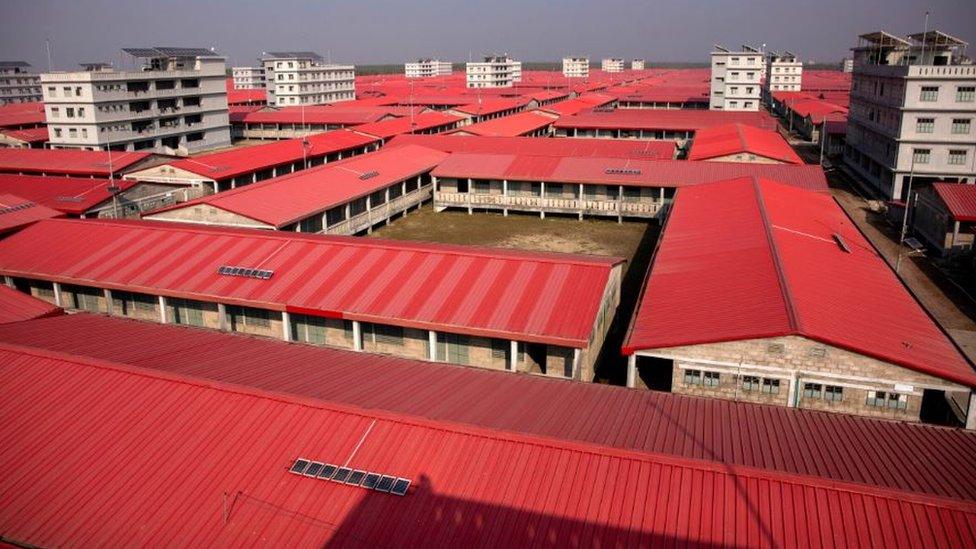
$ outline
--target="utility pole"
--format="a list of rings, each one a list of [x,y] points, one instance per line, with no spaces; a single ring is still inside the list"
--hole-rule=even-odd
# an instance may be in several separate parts
[[[822,115],[822,120],[820,132],[820,157],[819,162],[822,168],[824,162],[824,148],[826,137],[826,123],[825,119],[827,114]]]
[[[45,39],[47,58],[48,72],[53,72],[52,61],[52,57],[50,39]]]
[[[923,31],[922,42],[922,47],[920,56],[919,60],[919,64],[923,64],[925,63],[924,59],[926,42],[927,38],[927,29],[928,25],[929,11],[926,11],[924,17]]]
[[[900,232],[899,243],[897,251],[898,255],[896,261],[896,266],[895,270],[897,275],[899,270],[902,258],[902,249],[906,237],[907,229],[907,221],[909,209],[911,202],[911,196],[913,179],[915,162],[915,158],[914,149],[912,151],[912,159],[904,208],[902,226]]]

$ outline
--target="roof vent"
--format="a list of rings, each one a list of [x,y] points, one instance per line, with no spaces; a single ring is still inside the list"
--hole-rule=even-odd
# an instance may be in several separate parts
[[[371,171],[361,174],[359,177],[360,180],[366,180],[379,176],[379,172],[377,171]]]
[[[27,201],[22,203],[4,207],[0,209],[0,214],[5,214],[23,210],[36,206],[34,202]]]
[[[220,266],[218,269],[218,274],[229,276],[235,276],[259,279],[264,280],[268,280],[273,276],[274,272],[273,270],[266,270],[233,266]]]
[[[83,200],[81,197],[73,196],[59,196],[55,199],[59,202],[64,202],[79,203]]]
[[[851,250],[842,236],[838,233],[833,233],[832,236],[835,241],[841,250],[847,253],[851,253]]]
[[[409,479],[349,468],[344,466],[340,466],[298,458],[289,469],[289,473],[351,486],[356,486],[371,490],[402,496],[406,495],[411,483]]]
[[[606,168],[605,173],[609,175],[639,175],[642,173],[640,169],[634,168]]]

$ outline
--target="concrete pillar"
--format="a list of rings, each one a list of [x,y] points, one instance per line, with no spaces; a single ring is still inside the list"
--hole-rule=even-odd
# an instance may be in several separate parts
[[[955,248],[959,233],[960,229],[960,222],[955,220],[953,227],[953,231],[951,241],[951,245],[950,252]],[[916,201],[917,204],[917,198]]]
[[[514,340],[510,342],[510,345],[509,370],[512,372],[517,372],[518,358],[518,342]]]
[[[545,183],[540,181],[540,218],[545,220],[545,214],[544,207],[541,205],[544,204],[546,194],[545,189]]]
[[[13,278],[9,276],[4,276],[4,282],[7,286],[11,288],[15,288],[15,286]]]
[[[637,355],[633,354],[628,357],[627,368],[626,383],[627,388],[636,388],[637,370],[636,365]]]
[[[579,184],[578,192],[577,201],[579,208],[579,220],[582,221],[583,219],[583,206],[584,188],[583,183]]]
[[[218,303],[219,329],[222,331],[229,331],[229,325],[227,321],[226,309],[226,305],[222,303]]]
[[[622,214],[623,192],[623,187],[621,184],[618,188],[617,210],[618,212],[618,223],[622,223]]]
[[[467,199],[468,212],[470,216],[473,212],[471,203],[471,199],[473,192],[473,182],[472,178],[468,178]]]
[[[437,361],[436,354],[437,336],[437,332],[433,331],[428,331],[428,360],[433,361]]]
[[[113,316],[113,304],[112,291],[109,289],[104,289],[103,292],[104,298],[106,302],[106,308],[108,316]]]
[[[966,429],[972,430],[976,430],[976,391],[971,391],[969,401],[966,424]]]
[[[55,300],[55,304],[59,307],[64,307],[61,292],[61,287],[60,283],[54,282],[53,284],[53,288]]]
[[[257,172],[254,172],[252,175],[252,183],[256,183],[257,181]]]
[[[581,379],[581,349],[578,348],[574,349],[572,369],[572,379],[577,380]]]
[[[352,321],[353,325],[353,342],[355,351],[363,351],[363,342],[361,329],[361,325],[359,321]]]
[[[163,296],[159,296],[158,299],[160,319],[160,323],[167,324],[168,320],[166,312],[166,298]]]
[[[790,373],[790,376],[788,394],[788,401],[787,403],[788,407],[797,407],[797,397],[798,393],[797,388],[799,381],[796,370]]]
[[[284,341],[288,342],[292,341],[291,335],[290,324],[290,314],[286,311],[282,311],[281,318],[282,316],[282,336]]]

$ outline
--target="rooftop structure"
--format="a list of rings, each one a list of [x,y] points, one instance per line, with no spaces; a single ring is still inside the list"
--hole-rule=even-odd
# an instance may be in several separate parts
[[[405,76],[408,78],[428,78],[452,74],[452,63],[431,58],[423,58],[416,61],[405,63]]]
[[[578,256],[239,229],[223,229],[168,223],[77,220],[52,220],[38,223],[0,241],[0,273],[14,278],[15,285],[32,293],[52,290],[56,305],[106,313],[112,296],[127,296],[141,304],[124,314],[150,320],[201,326],[403,356],[578,379],[592,379],[592,368],[617,303],[622,259],[593,256]],[[35,251],[47,250],[42,259]]]
[[[858,46],[854,48],[854,70],[852,80],[844,162],[865,184],[869,192],[883,199],[908,200],[910,185],[920,188],[937,181],[976,183],[976,142],[972,123],[976,115],[976,67],[962,56],[966,43],[938,30],[902,38],[880,31],[861,35]]]
[[[261,61],[266,74],[269,105],[281,106],[326,104],[347,101],[355,99],[355,67],[351,65],[342,65],[325,62],[321,56],[314,52],[266,52]]]
[[[748,177],[681,189],[672,207],[623,349],[631,357],[627,382],[633,387],[640,376],[646,386],[666,386],[676,392],[908,420],[924,416],[923,404],[953,403],[964,417],[968,408],[971,428],[976,428],[976,400],[969,395],[976,384],[976,371],[927,314],[828,193],[814,193],[769,179]]]
[[[56,148],[140,151],[182,155],[229,145],[230,139],[224,58],[208,49],[190,48],[124,48],[125,52],[141,63],[139,70],[114,70],[102,64],[89,64],[85,71],[44,73],[41,78],[50,146]]]
[[[730,124],[721,126],[714,126],[698,130],[692,142],[687,156],[687,160],[705,160],[710,161],[803,164],[802,160],[788,143],[777,131],[761,129],[754,126],[739,124]]]
[[[37,102],[41,100],[40,77],[32,69],[30,64],[22,61],[0,61],[0,106],[10,104]]]
[[[966,257],[971,257],[976,237],[976,185],[941,182],[937,182],[917,193],[911,223],[914,234],[939,256],[943,258],[958,258],[965,261]]]

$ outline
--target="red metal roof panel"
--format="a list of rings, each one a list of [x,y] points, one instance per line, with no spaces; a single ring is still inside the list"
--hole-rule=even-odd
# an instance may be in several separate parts
[[[12,103],[4,105],[0,105],[0,128],[28,128],[44,125],[46,119],[45,115],[44,104],[41,102],[29,102],[27,103]]]
[[[142,152],[114,152],[67,149],[47,149],[4,148],[0,150],[0,172],[15,173],[41,173],[108,177],[110,163],[115,174],[121,172],[139,162],[151,158],[153,154]]]
[[[688,160],[704,160],[744,153],[749,153],[790,164],[803,164],[803,160],[797,154],[789,144],[777,131],[767,130],[741,124],[731,124],[700,129],[696,132],[688,156]]]
[[[453,128],[460,121],[464,119],[460,116],[437,112],[428,112],[415,115],[354,126],[353,130],[358,133],[365,134],[382,139],[387,139],[397,135],[424,131],[444,127]]]
[[[931,184],[934,190],[947,207],[954,220],[964,222],[976,222],[976,186],[970,184],[948,183],[938,182]]]
[[[529,435],[764,469],[967,500],[976,501],[976,477],[968,473],[976,467],[976,432],[777,406],[703,398],[522,375],[299,344],[188,327],[158,324],[84,313],[0,327],[0,341],[95,358],[360,407]]]
[[[30,296],[4,285],[0,285],[0,324],[19,322],[64,314],[62,309],[45,301]]]
[[[802,336],[971,387],[976,386],[976,372],[895,276],[830,195],[811,193],[773,181],[744,178],[679,191],[674,203],[625,344],[625,352],[723,341],[753,339],[792,334]],[[845,252],[835,240],[835,234],[842,238],[851,252]]]
[[[644,130],[693,131],[712,126],[739,123],[772,130],[778,126],[776,120],[764,111],[748,112],[736,112],[676,109],[617,109],[612,111],[602,112],[586,112],[560,118],[555,124],[556,128]]]
[[[49,138],[47,126],[40,126],[40,127],[24,129],[9,129],[0,131],[2,134],[25,143],[32,144],[47,142]]]
[[[111,199],[113,195],[107,190],[112,182],[108,179],[54,176],[18,175],[0,173],[0,193],[14,194],[52,209],[71,215],[79,215]],[[120,179],[115,179],[114,184],[124,191],[132,187],[137,182]]]
[[[401,144],[415,144],[448,152],[502,154],[569,157],[583,157],[590,156],[647,159],[673,159],[676,145],[670,141],[640,140],[546,138],[534,137],[495,137],[440,135],[415,135],[397,136],[390,141],[390,145]]]
[[[479,136],[490,137],[514,137],[526,135],[551,125],[555,120],[552,116],[543,114],[537,111],[525,111],[511,115],[465,126],[457,131]]]
[[[277,232],[223,229],[164,223],[81,220],[48,220],[0,241],[0,271],[12,276],[23,276],[279,310],[297,310],[325,315],[341,314],[343,318],[482,336],[578,347],[586,347],[612,267],[623,260],[617,258],[529,253],[492,249]],[[221,265],[254,266],[275,271],[271,280],[233,278],[217,274]],[[482,287],[491,279],[501,285],[493,292],[485,292]],[[471,311],[490,311],[494,313],[474,316]]]
[[[0,527],[6,539],[38,546],[158,545],[235,546],[271,543],[284,546],[505,547],[536,545],[541,537],[556,546],[631,546],[650,541],[729,546],[787,546],[799,536],[822,547],[874,544],[887,533],[916,547],[967,546],[976,535],[976,504],[655,455],[640,454],[409,418],[102,362],[4,346],[1,350],[0,455],[7,466],[0,480]],[[289,473],[288,468],[299,457],[412,479],[410,492],[401,497]]]
[[[61,217],[62,213],[22,197],[10,194],[0,194],[0,234],[6,233],[17,230],[40,220]]]

